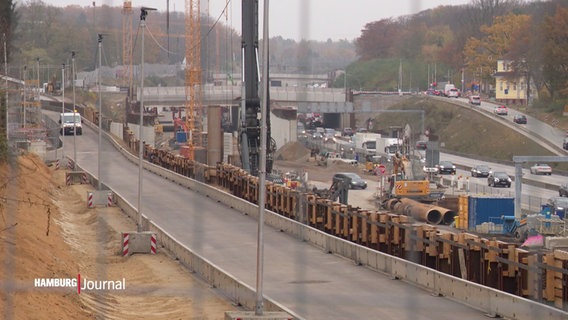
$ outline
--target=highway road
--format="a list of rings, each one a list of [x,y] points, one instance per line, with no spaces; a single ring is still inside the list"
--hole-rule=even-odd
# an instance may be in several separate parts
[[[267,226],[264,236],[265,263],[264,268],[264,294],[285,306],[299,317],[307,319],[466,319],[485,319],[482,312],[443,297],[434,296],[429,292],[397,280],[391,280],[388,276],[354,264],[349,260],[329,254]],[[250,286],[255,288],[257,221],[234,210],[150,173],[143,175],[142,212],[189,248]],[[138,168],[118,153],[110,143],[104,141],[101,150],[101,173],[103,182],[133,204],[137,204],[138,188]],[[77,138],[77,161],[83,168],[97,175],[98,135],[87,127],[83,135]],[[65,136],[65,154],[73,155],[73,136]]]

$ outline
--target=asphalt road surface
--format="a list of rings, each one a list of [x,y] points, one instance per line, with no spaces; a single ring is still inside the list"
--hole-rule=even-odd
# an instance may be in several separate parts
[[[330,254],[267,226],[264,235],[264,294],[292,310],[297,315],[306,319],[413,319],[485,319],[482,312],[443,297],[434,296],[429,292],[397,280],[391,280],[388,276],[354,264],[349,260]],[[256,281],[256,253],[257,221],[234,210],[150,173],[143,174],[142,212],[185,245],[235,277],[254,288]],[[107,185],[136,206],[138,197],[138,167],[130,163],[104,140],[101,149],[101,168],[102,182]],[[86,127],[82,136],[77,137],[77,163],[96,176],[98,156],[98,135]],[[65,154],[74,155],[72,137],[65,136]]]

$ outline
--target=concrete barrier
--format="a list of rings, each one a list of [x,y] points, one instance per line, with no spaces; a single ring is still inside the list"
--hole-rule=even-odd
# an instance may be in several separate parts
[[[142,228],[156,235],[158,247],[165,249],[177,259],[187,268],[191,271],[197,274],[209,284],[221,291],[235,303],[248,310],[254,310],[256,303],[256,294],[255,289],[238,280],[236,277],[218,267],[211,262],[192,251],[155,223],[142,214]],[[138,213],[134,206],[132,205],[119,194],[113,191],[116,205],[134,222],[138,222]],[[264,298],[264,307],[265,311],[284,312],[291,315],[296,319],[303,319],[286,308],[265,295]],[[87,172],[91,177],[91,181],[96,181],[91,173]],[[240,208],[245,209],[243,204]],[[164,176],[170,176],[168,173]]]
[[[324,233],[318,230],[267,210],[265,217],[266,224],[303,240],[330,253],[336,254],[351,259],[356,263],[425,289],[430,290],[433,294],[445,296],[478,309],[490,315],[516,319],[533,319],[544,318],[552,320],[568,319],[568,312],[533,301],[451,276],[412,262],[376,251]],[[168,250],[188,268],[201,276],[209,283],[219,289],[236,302],[251,310],[255,307],[255,294],[253,289],[204,258],[194,253],[153,222],[143,215],[143,229],[157,233],[158,245]],[[202,183],[144,161],[144,168],[156,174],[210,198],[238,211],[258,218],[258,206]],[[137,218],[136,209],[115,192],[115,202],[132,220]],[[265,297],[265,310],[287,312],[296,318],[301,318],[269,298]],[[112,139],[110,139],[125,157],[134,163],[138,163],[138,158],[132,155]]]

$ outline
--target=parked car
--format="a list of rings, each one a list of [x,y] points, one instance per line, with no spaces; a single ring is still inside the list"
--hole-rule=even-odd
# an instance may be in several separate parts
[[[427,142],[425,141],[417,141],[415,147],[416,150],[426,150],[427,148]]]
[[[508,113],[508,108],[506,106],[502,105],[500,106],[499,106],[494,109],[494,113],[497,115],[507,115]]]
[[[333,176],[333,180],[344,179],[348,178],[351,179],[350,185],[350,189],[366,189],[367,185],[366,181],[362,179],[359,175],[355,173],[345,172],[339,172],[341,173],[337,173]]]
[[[526,124],[527,122],[527,117],[524,115],[520,114],[516,114],[513,119],[513,123],[514,122],[518,124]]]
[[[477,165],[471,168],[471,176],[474,177],[488,177],[492,172],[490,168],[486,165]]]
[[[481,99],[479,95],[473,95],[469,96],[469,103],[473,105],[480,105],[481,103]]]
[[[509,176],[509,175],[504,172],[494,172],[488,176],[488,186],[494,187],[501,186],[509,188],[511,187],[512,180]]]
[[[551,175],[552,173],[552,168],[547,164],[542,163],[538,163],[530,167],[530,173],[539,175],[537,174]]]
[[[439,174],[456,174],[456,167],[452,162],[448,161],[440,161],[438,165],[436,165]]]
[[[559,196],[564,197],[568,197],[568,183],[564,183],[559,186]]]

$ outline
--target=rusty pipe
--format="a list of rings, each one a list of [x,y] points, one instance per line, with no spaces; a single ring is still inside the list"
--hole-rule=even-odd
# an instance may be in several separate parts
[[[400,199],[400,204],[395,209],[398,213],[410,216],[419,221],[426,222],[430,224],[437,225],[441,223],[443,218],[442,211],[444,211],[444,208],[432,205],[421,203],[417,201],[406,198]]]
[[[446,208],[440,207],[438,207],[442,209],[441,211],[442,217],[443,215],[442,223],[445,225],[449,225],[454,222],[456,216],[459,214],[454,211]]]

